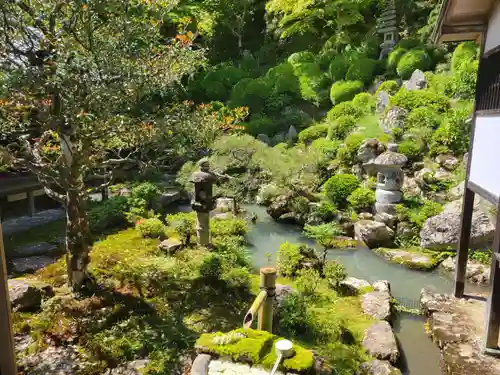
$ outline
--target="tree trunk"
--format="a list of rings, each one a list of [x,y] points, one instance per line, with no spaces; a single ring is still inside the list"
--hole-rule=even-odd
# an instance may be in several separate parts
[[[69,286],[75,291],[80,291],[89,278],[87,268],[90,260],[89,253],[92,242],[89,226],[85,210],[85,204],[80,191],[71,190],[67,192],[67,203],[66,210],[67,214],[66,235],[66,257],[68,280]]]

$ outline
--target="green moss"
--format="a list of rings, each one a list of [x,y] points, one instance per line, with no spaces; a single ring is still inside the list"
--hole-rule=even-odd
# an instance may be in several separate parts
[[[403,265],[411,269],[426,271],[430,271],[436,268],[442,260],[446,257],[443,253],[416,247],[411,247],[413,248],[397,249],[380,248],[373,251],[382,256],[386,259],[392,262]]]
[[[232,357],[236,361],[246,361],[250,360],[254,365],[259,364],[268,369],[272,368],[276,360],[275,344],[280,338],[267,332],[248,329],[239,329],[226,333],[220,333],[202,334],[196,342],[196,348],[201,351],[206,353]],[[314,361],[312,352],[298,345],[294,345],[295,352],[295,356],[284,361],[281,366],[285,371],[307,372],[313,368]],[[227,340],[227,344],[219,343]],[[244,336],[238,339],[239,335]]]

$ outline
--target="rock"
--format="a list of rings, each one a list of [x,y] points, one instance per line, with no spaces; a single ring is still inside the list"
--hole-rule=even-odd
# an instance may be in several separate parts
[[[296,129],[292,124],[289,128],[287,135],[287,141],[289,142],[293,142],[297,139],[297,135],[298,133]]]
[[[449,197],[456,200],[462,197],[463,197],[465,190],[465,181],[462,181],[460,184],[450,189],[448,193]]]
[[[463,164],[465,168],[467,168],[469,159],[469,154],[468,152],[464,154],[463,159]]]
[[[417,182],[415,178],[405,177],[403,181],[403,185],[402,188],[404,193],[409,196],[416,197],[421,196],[422,194],[422,190]]]
[[[365,280],[359,279],[352,277],[347,277],[346,279],[340,282],[340,287],[344,295],[354,296],[359,294],[364,290],[371,287],[370,283]]]
[[[384,150],[383,145],[382,148],[379,141],[375,139],[366,139],[361,145],[358,150],[357,156],[357,160],[361,163],[366,163],[377,158],[377,156],[381,154]]]
[[[379,280],[372,284],[374,290],[376,291],[389,293],[390,295],[391,291],[390,285],[389,281],[385,280]]]
[[[65,210],[61,209],[50,209],[41,211],[32,216],[25,216],[9,219],[2,222],[3,231],[4,237],[19,232],[23,232],[35,227],[59,220],[63,220],[66,216]]]
[[[354,224],[354,230],[356,239],[364,242],[369,248],[373,248],[383,246],[389,246],[392,242],[394,231],[388,227],[383,223],[375,221],[364,220],[360,220]]]
[[[351,169],[351,174],[352,174],[358,178],[358,180],[362,180],[363,178],[363,169],[360,165],[356,164]]]
[[[425,186],[426,184],[425,179],[426,175],[433,175],[433,171],[431,169],[427,168],[424,168],[415,173],[414,178],[415,182],[421,187]]]
[[[46,255],[57,255],[64,251],[63,249],[55,244],[51,243],[41,242],[43,243],[38,243],[32,244],[17,248],[12,251],[12,256],[17,257],[28,257]]]
[[[56,262],[58,260],[52,257],[46,256],[30,256],[32,257],[20,258],[16,258],[11,261],[12,265],[12,272],[17,273],[31,273],[36,271]]]
[[[140,375],[144,373],[141,370],[145,368],[148,364],[148,360],[137,360],[121,365],[113,369],[108,369],[108,371],[104,374],[107,375]]]
[[[177,190],[173,190],[171,191],[165,192],[160,195],[159,199],[159,203],[161,208],[164,208],[174,203],[178,202],[182,200],[182,196],[181,191]]]
[[[361,212],[358,216],[359,219],[362,220],[373,220],[374,217],[373,214],[372,214],[368,212]]]
[[[416,249],[396,249],[380,248],[375,250],[375,252],[391,262],[403,265],[408,268],[413,269],[428,271],[432,270],[437,267],[438,263],[438,259],[437,254],[433,254]]]
[[[413,73],[411,77],[404,85],[407,90],[410,91],[422,90],[422,89],[426,88],[427,84],[427,80],[424,73],[420,70],[416,69]]]
[[[386,91],[382,91],[377,95],[376,106],[376,112],[379,113],[383,113],[389,105],[390,103],[390,96]]]
[[[256,197],[256,203],[259,205],[269,205],[274,197],[277,191],[278,191],[278,187],[274,184],[267,184],[260,186],[260,187]]]
[[[276,198],[275,199],[267,209],[267,212],[272,218],[276,220],[286,213],[290,212],[289,207],[289,197],[287,196],[280,196]]]
[[[215,214],[212,218],[216,220],[226,220],[234,218],[234,216],[231,212],[227,212],[225,213]]]
[[[416,172],[417,171],[421,170],[421,169],[425,168],[425,163],[423,162],[414,162],[412,165],[412,170]]]
[[[452,178],[452,174],[448,171],[442,168],[439,168],[433,175],[434,178],[440,180],[448,180]]]
[[[419,234],[415,231],[415,230],[413,225],[411,223],[407,222],[399,222],[397,225],[396,233],[396,237],[401,240],[411,240]]]
[[[13,311],[31,311],[39,309],[44,297],[50,297],[54,295],[52,287],[50,285],[32,280],[22,279],[12,279],[8,281],[9,295]]]
[[[490,274],[491,270],[489,266],[478,263],[469,259],[467,263],[466,270],[466,277],[469,282],[481,285],[489,285],[490,281]],[[441,263],[440,267],[449,272],[455,272],[456,266],[456,257],[450,257],[445,260]]]
[[[402,374],[400,370],[392,366],[388,361],[372,360],[373,361],[363,363],[361,366],[361,370],[362,370],[364,374],[371,375],[400,375]]]
[[[374,292],[367,293],[362,296],[362,308],[364,313],[376,319],[390,321],[392,316],[391,303],[392,299],[391,295],[387,292],[376,291]]]
[[[398,128],[404,130],[406,126],[406,123],[408,115],[408,111],[403,108],[394,106],[389,109],[384,118],[381,119],[381,124],[383,128],[386,133],[391,133],[393,128]]]
[[[171,238],[161,242],[158,246],[158,249],[170,255],[174,254],[176,252],[181,249],[182,249],[183,245],[182,242],[176,239],[172,238]]]
[[[389,213],[377,213],[375,216],[374,220],[378,222],[384,223],[387,226],[392,229],[394,229],[396,225],[396,216],[388,214]]]
[[[230,212],[234,212],[235,208],[235,202],[233,198],[218,198],[216,201],[216,207],[214,211],[216,211],[222,213]]]
[[[195,359],[192,366],[191,371],[191,375],[208,375],[208,371],[210,362],[211,360],[211,356],[207,354],[199,354]]]
[[[272,142],[270,138],[265,134],[258,134],[256,138],[263,143],[267,144],[269,147],[272,143]]]
[[[421,247],[431,249],[445,249],[449,247],[455,248],[458,243],[461,219],[461,210],[462,200],[457,200],[446,205],[443,212],[426,220],[420,233],[421,241]],[[482,248],[490,246],[494,236],[495,228],[487,214],[475,208],[472,217],[472,225],[470,243],[470,248]]]
[[[382,360],[387,360],[393,364],[395,364],[399,358],[400,354],[395,336],[389,323],[385,321],[379,321],[366,330],[362,344],[368,354],[377,359]]]
[[[451,155],[438,155],[435,160],[438,165],[448,171],[453,171],[459,164],[459,163],[458,159]]]
[[[88,362],[81,358],[81,349],[75,346],[67,346],[65,347],[49,347],[44,351],[21,359],[20,363],[23,368],[23,374],[28,375],[62,375],[81,374],[85,373],[85,369],[90,365]]]
[[[271,143],[275,145],[281,143],[285,142],[286,138],[286,134],[284,133],[279,133],[272,137],[272,141]]]

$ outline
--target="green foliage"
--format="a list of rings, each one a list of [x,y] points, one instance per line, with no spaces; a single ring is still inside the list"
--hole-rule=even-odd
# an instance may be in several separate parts
[[[222,65],[207,73],[201,82],[201,86],[204,91],[205,96],[211,100],[225,101],[229,99],[232,88],[240,81],[244,78],[248,78],[248,73],[241,69],[234,66],[230,66]]]
[[[299,292],[305,297],[310,297],[314,295],[319,284],[321,280],[321,276],[317,270],[309,268],[299,270],[296,280],[295,279],[296,286]]]
[[[422,128],[437,129],[441,122],[441,117],[433,108],[425,107],[417,107],[410,112],[407,119],[407,126],[409,129],[414,128]]]
[[[331,80],[335,82],[336,81],[344,80],[349,69],[349,62],[344,56],[340,55],[334,58],[329,65],[328,69],[328,73]]]
[[[243,236],[247,234],[248,230],[247,224],[244,219],[240,218],[224,219],[218,219],[216,218],[210,221],[211,232],[214,237],[221,236],[219,237],[230,236]]]
[[[440,127],[434,132],[430,148],[431,155],[435,156],[442,154],[451,153],[457,155],[461,155],[468,151],[470,132],[470,125],[469,121],[471,114],[470,108],[456,108],[449,112],[444,119]]]
[[[366,58],[362,58],[352,62],[348,70],[345,78],[349,81],[360,81],[365,84],[369,84],[372,80],[374,76],[376,68],[377,62],[378,61]]]
[[[481,264],[488,266],[490,266],[492,261],[492,251],[493,250],[489,249],[485,251],[478,250],[472,251],[473,252],[469,255],[469,259],[470,259]]]
[[[328,139],[334,140],[332,139],[342,140],[355,128],[357,123],[355,117],[351,116],[341,116],[335,120],[333,124],[329,127],[328,134]]]
[[[284,242],[280,247],[277,254],[277,266],[281,276],[295,276],[302,267],[302,263],[307,260],[313,259],[315,257],[314,250],[307,247],[307,245],[301,244],[293,244],[288,242]]]
[[[336,141],[323,138],[319,138],[312,142],[310,147],[318,151],[322,155],[324,159],[329,160],[333,159],[336,156],[338,148],[340,144],[339,141]]]
[[[403,56],[404,55],[408,52],[408,50],[403,48],[396,48],[389,54],[387,62],[388,71],[395,72],[399,62]]]
[[[109,231],[113,229],[117,229],[125,227],[127,224],[127,220],[125,214],[130,208],[129,202],[126,197],[116,196],[118,197],[112,197],[102,202],[97,203],[93,203],[87,213],[87,219],[88,217],[91,232],[95,234],[101,234]]]
[[[429,72],[425,72],[425,76],[427,80],[427,88],[439,94],[444,94],[452,99],[455,95],[456,85],[456,78],[454,75],[447,71],[441,73],[437,73],[437,68],[435,73]]]
[[[469,41],[459,44],[453,53],[451,63],[452,71],[458,71],[464,63],[469,63],[477,59],[479,51],[477,44]]]
[[[393,95],[397,93],[398,92],[400,88],[398,84],[395,80],[389,80],[381,83],[378,88],[376,92],[376,96],[377,95],[382,91],[386,91],[389,95]]]
[[[280,329],[287,335],[290,337],[295,337],[305,335],[310,328],[308,324],[308,313],[307,304],[303,296],[296,293],[292,293],[284,297],[282,302],[278,311],[278,317]]]
[[[339,207],[345,206],[348,198],[360,185],[359,181],[354,175],[348,174],[339,174],[332,177],[326,182],[324,186],[324,190],[326,195],[333,203]]]
[[[321,201],[315,210],[314,213],[316,215],[323,221],[329,221],[333,220],[336,216],[337,214],[337,210],[335,206],[330,202],[326,201]]]
[[[189,245],[191,237],[195,235],[195,227],[196,219],[194,213],[177,213],[167,215],[166,219],[169,229],[173,230],[176,235],[180,238],[184,245]]]
[[[316,124],[318,125],[313,125],[301,131],[298,135],[298,139],[300,142],[308,144],[315,140],[320,138],[324,138],[327,136],[329,127],[327,124]]]
[[[432,68],[433,63],[431,58],[426,51],[422,50],[410,50],[401,57],[397,65],[397,72],[399,76],[403,79],[409,79],[415,70],[418,69],[422,71],[426,71]]]
[[[460,99],[467,99],[471,100],[474,99],[476,90],[476,83],[478,74],[479,62],[477,59],[472,61],[466,61],[456,68],[453,78],[455,96]]]
[[[418,201],[416,205],[407,207],[401,203],[396,206],[396,211],[398,220],[410,222],[414,228],[418,231],[420,230],[427,219],[436,215],[442,212],[443,208],[439,203],[429,200],[425,200],[421,201]]]
[[[351,193],[347,199],[350,205],[354,210],[358,212],[372,209],[375,202],[375,192],[371,189],[360,187]]]
[[[246,79],[242,80],[235,85],[231,93],[231,97],[230,106],[233,108],[245,106],[249,108],[251,112],[259,112],[264,107],[266,99],[270,96],[272,88],[268,86],[267,82],[263,79],[259,78],[257,79]]]
[[[275,134],[277,129],[276,122],[271,118],[261,114],[256,115],[251,117],[250,121],[244,123],[243,125],[248,133],[254,136],[256,136],[260,134],[264,134],[271,135]]]
[[[421,160],[424,156],[423,151],[424,146],[421,141],[416,140],[412,139],[408,139],[402,141],[399,145],[399,152],[407,157],[409,162],[413,162]]]
[[[401,107],[410,111],[420,107],[428,107],[439,113],[445,113],[450,107],[450,100],[445,96],[426,89],[422,90],[414,90],[416,91],[401,90],[391,98],[391,104],[395,106]]]
[[[315,56],[312,52],[306,51],[300,51],[302,52],[298,52],[291,54],[288,58],[287,62],[294,66],[298,66],[302,64],[315,62]]]
[[[136,227],[144,238],[159,238],[164,236],[165,232],[165,227],[163,223],[160,219],[154,218],[148,219],[142,219],[137,223]]]
[[[327,261],[323,269],[324,276],[334,288],[338,288],[340,283],[341,282],[346,279],[348,275],[346,270],[344,266],[340,263],[335,261]]]
[[[365,135],[358,133],[352,133],[345,139],[343,147],[339,148],[337,156],[340,162],[345,166],[351,166],[355,164],[357,160],[357,155],[359,148],[365,139]]]
[[[330,122],[337,120],[337,118],[344,116],[351,116],[357,118],[362,117],[364,109],[357,106],[351,101],[346,101],[336,105],[328,112],[327,117]]]
[[[330,98],[333,104],[335,105],[343,102],[352,100],[355,96],[357,94],[363,91],[364,86],[363,82],[359,81],[336,81],[332,86],[330,92]]]
[[[327,249],[333,248],[332,242],[335,237],[345,234],[342,228],[338,223],[334,222],[324,224],[316,225],[306,225],[304,228],[304,235],[309,238],[313,239],[317,242],[322,246]]]
[[[352,101],[353,105],[361,109],[362,109],[363,112],[367,113],[371,113],[375,110],[376,104],[376,100],[374,96],[368,93],[364,92],[356,95]]]

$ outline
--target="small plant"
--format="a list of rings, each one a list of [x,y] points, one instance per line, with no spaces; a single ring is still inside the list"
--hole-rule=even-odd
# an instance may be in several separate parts
[[[316,269],[307,268],[308,269],[303,269],[298,272],[297,277],[295,281],[298,291],[305,297],[310,297],[314,295],[319,284],[321,280],[320,274]]]
[[[347,278],[347,272],[345,268],[341,263],[334,261],[327,261],[324,267],[323,273],[325,278],[329,281],[331,285],[333,285],[335,289],[338,289],[341,282]]]
[[[371,210],[376,201],[375,196],[375,192],[372,190],[367,188],[359,187],[348,196],[348,201],[352,208],[357,212]]]
[[[347,198],[360,186],[360,182],[354,175],[348,174],[339,174],[332,177],[326,182],[324,186],[324,190],[326,195],[331,201],[334,204],[338,207],[345,207],[347,202]]]
[[[285,296],[278,311],[278,316],[279,326],[283,333],[291,337],[295,337],[303,335],[307,333],[309,329],[308,322],[308,314],[306,302],[302,296],[296,293]]]
[[[343,234],[343,229],[338,223],[332,222],[331,223],[323,224],[315,226],[306,225],[304,228],[304,235],[318,242],[323,247],[323,251],[320,258],[320,268],[322,272],[330,249],[334,248],[334,243],[335,237],[339,236]]]
[[[144,238],[159,238],[164,236],[165,232],[165,227],[161,220],[157,218],[151,218],[149,219],[142,219],[137,222],[136,227]]]
[[[423,146],[419,141],[415,140],[408,139],[403,141],[399,144],[399,152],[407,157],[410,162],[420,161],[423,157]]]
[[[475,261],[484,265],[491,265],[492,257],[492,251],[493,250],[489,249],[485,251],[476,250],[472,252],[469,257],[471,260]]]
[[[178,235],[184,246],[188,246],[191,242],[191,238],[195,233],[195,219],[193,215],[189,213],[177,213],[179,214],[167,215],[167,221],[170,228]]]
[[[411,111],[420,107],[427,107],[432,109],[438,113],[443,113],[449,110],[450,106],[450,100],[445,95],[439,94],[427,89],[414,91],[401,90],[391,98],[391,104],[405,109]]]

